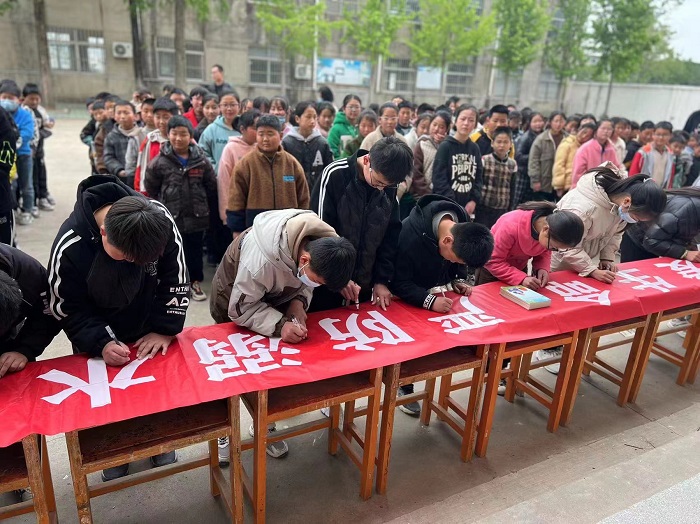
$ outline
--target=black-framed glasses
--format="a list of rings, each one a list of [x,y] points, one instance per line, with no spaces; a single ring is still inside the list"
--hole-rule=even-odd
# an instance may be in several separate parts
[[[554,252],[560,252],[560,253],[568,251],[571,248],[566,248],[562,249],[550,246],[550,241],[551,237],[548,233],[547,236],[547,250]]]
[[[398,184],[384,184],[381,182],[375,182],[373,175],[373,170],[370,165],[369,169],[371,185],[375,188],[381,190],[392,189],[396,189],[398,188]]]

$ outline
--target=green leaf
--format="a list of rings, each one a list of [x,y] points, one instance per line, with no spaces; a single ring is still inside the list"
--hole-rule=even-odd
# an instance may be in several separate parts
[[[493,9],[496,19],[496,24],[500,31],[496,53],[498,69],[508,74],[512,73],[526,66],[535,60],[543,46],[543,39],[549,26],[550,20],[546,7],[547,3],[545,0],[494,0]]]

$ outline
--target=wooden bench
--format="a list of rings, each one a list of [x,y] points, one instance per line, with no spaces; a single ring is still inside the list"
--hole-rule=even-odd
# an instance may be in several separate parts
[[[17,490],[31,488],[34,499],[0,507],[0,520],[29,513],[35,512],[39,524],[58,523],[55,498],[45,437],[34,435],[29,435],[19,442],[5,448],[0,448],[0,494]]]
[[[476,420],[485,370],[485,362],[487,354],[483,349],[479,352],[476,347],[459,347],[390,366],[385,369],[383,380],[385,387],[383,400],[378,453],[376,491],[381,494],[386,493],[395,411],[397,406],[423,400],[420,421],[425,425],[429,424],[433,412],[459,434],[462,440],[461,445],[460,456],[463,461],[469,461],[473,453]],[[442,387],[449,384],[452,374],[470,369],[474,370],[472,378],[476,386],[471,389],[467,408],[463,407],[449,396],[449,387]],[[398,387],[426,380],[425,389],[398,398]],[[436,379],[441,377],[440,402],[434,400]],[[448,412],[450,408],[456,413],[457,417]]]
[[[652,353],[675,365],[680,368],[676,383],[681,386],[687,383],[694,383],[700,367],[700,304],[695,304],[658,313],[651,316],[647,333],[646,341],[633,381],[628,401],[633,403],[637,398],[650,356]],[[659,337],[686,330],[686,334],[683,344],[685,351],[681,353],[672,350],[656,339]],[[665,321],[682,317],[691,315],[691,321],[688,327],[669,328],[661,329],[660,324]]]
[[[66,433],[67,446],[80,524],[93,522],[90,504],[91,498],[200,467],[208,466],[210,473],[210,487],[212,495],[216,497],[222,494],[224,502],[233,522],[239,523],[243,521],[240,452],[240,404],[238,396],[230,398],[172,410],[115,423]],[[86,475],[102,470],[204,442],[208,442],[208,452],[203,456],[128,475],[124,477],[90,486]],[[231,457],[230,464],[230,477],[228,486],[218,463],[217,438],[229,437]]]
[[[253,439],[242,444],[242,450],[254,449],[253,469],[251,478],[243,470],[243,482],[246,494],[252,501],[256,522],[263,523],[266,517],[266,447],[269,442],[275,442],[303,434],[325,429],[329,430],[328,452],[332,455],[336,454],[340,445],[360,470],[360,496],[366,500],[371,496],[375,462],[377,432],[381,391],[382,367],[368,372],[357,373],[304,384],[283,387],[243,394],[242,398],[253,419],[254,433]],[[330,408],[330,417],[321,417],[300,425],[277,431],[272,436],[268,436],[268,425],[273,423],[326,407]],[[357,415],[354,408],[354,402],[364,397],[368,399],[367,409],[361,410],[367,415],[364,435],[362,438],[353,421]],[[345,415],[342,428],[340,422],[340,406],[345,402]],[[361,452],[354,450],[353,440],[359,444]]]
[[[561,424],[565,426],[570,422],[582,375],[588,375],[593,372],[610,381],[619,387],[617,399],[618,405],[623,406],[628,402],[633,380],[648,340],[648,331],[653,315],[648,315],[606,324],[581,331],[579,337],[583,340],[589,340],[587,344],[578,345],[579,353],[575,353],[570,376],[570,383],[566,391]],[[629,330],[634,330],[634,337],[631,342],[630,352],[624,370],[619,370],[599,357],[599,352],[629,344],[628,340],[622,340],[611,342],[601,346],[600,339],[604,336],[620,333]]]
[[[481,457],[485,456],[492,426],[500,378],[506,378],[507,384],[505,399],[512,402],[516,393],[526,393],[546,407],[549,411],[547,430],[554,433],[560,425],[564,402],[564,397],[568,384],[574,356],[580,344],[585,344],[585,337],[579,337],[579,330],[558,335],[525,341],[493,344],[489,346],[489,361],[483,405],[478,428],[475,451],[476,455]],[[531,371],[557,362],[561,365],[554,390],[552,390],[541,381],[530,374]],[[557,346],[563,346],[562,358],[539,361],[534,364],[530,361],[535,351],[552,348]],[[502,370],[503,360],[510,357],[510,370]]]

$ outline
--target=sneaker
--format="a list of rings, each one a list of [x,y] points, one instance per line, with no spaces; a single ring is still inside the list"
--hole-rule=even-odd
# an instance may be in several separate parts
[[[33,222],[34,218],[30,212],[20,212],[17,216],[16,222],[17,224],[22,226],[31,224]]]
[[[320,411],[322,415],[328,418],[330,418],[330,408],[328,407],[323,407],[325,408],[321,408]]]
[[[47,203],[54,207],[56,206],[56,202],[54,198],[51,194],[47,194],[46,199]]]
[[[535,360],[541,361],[542,360],[547,360],[553,358],[561,358],[563,351],[563,347],[560,346],[558,347],[542,350],[537,351],[534,356],[535,356]],[[558,374],[560,367],[559,363],[555,363],[545,366],[544,365],[544,369],[553,374]]]
[[[676,332],[676,336],[677,335],[685,340],[687,332],[685,331],[678,331],[680,332]]]
[[[197,301],[203,301],[207,299],[207,295],[205,293],[201,288],[200,282],[196,281],[191,283],[191,292],[192,300]]]
[[[160,467],[175,463],[179,460],[178,459],[176,451],[172,451],[152,456],[150,460],[153,467]]]
[[[415,417],[419,416],[421,412],[421,406],[419,402],[413,402],[403,405],[399,405],[398,408],[402,412]],[[398,394],[398,399],[408,394],[399,387]]]
[[[501,379],[498,386],[497,394],[500,396],[504,396],[506,391],[507,382],[506,379]]]
[[[32,488],[24,488],[26,489],[21,489],[15,490],[15,495],[16,495],[19,502],[27,502],[33,499],[33,493],[31,489]]]
[[[266,452],[270,457],[275,458],[282,458],[287,455],[289,450],[288,446],[285,441],[278,441],[276,442],[269,442],[266,447]],[[274,424],[268,427],[268,435],[272,435],[276,431],[276,427]],[[252,423],[249,428],[249,433],[251,437],[254,437],[254,426]]]
[[[40,212],[38,207],[34,206],[33,208],[32,206],[31,213],[32,217],[36,218],[40,218]]]
[[[676,328],[685,327],[689,326],[689,322],[687,318],[685,317],[681,317],[679,318],[675,318],[670,320],[668,324],[669,328]]]
[[[228,467],[230,463],[230,450],[229,437],[219,437],[218,440],[218,452],[219,468]]]
[[[103,470],[101,474],[102,481],[105,482],[126,476],[129,472],[129,463],[125,464]]]
[[[55,209],[55,205],[53,205],[49,202],[47,198],[42,198],[38,200],[38,207],[40,210],[47,211],[52,211]]]

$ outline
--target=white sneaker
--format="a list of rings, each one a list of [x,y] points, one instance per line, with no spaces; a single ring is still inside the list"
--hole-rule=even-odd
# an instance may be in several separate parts
[[[561,358],[563,351],[563,347],[559,346],[560,347],[551,348],[537,351],[534,356],[535,360],[538,361],[547,360],[553,358]],[[560,367],[559,363],[554,363],[543,367],[544,369],[553,374],[558,374]]]
[[[325,408],[321,408],[320,411],[322,415],[328,418],[330,418],[330,408],[328,407],[323,407]]]
[[[275,442],[269,442],[266,447],[266,453],[273,458],[282,458],[286,456],[289,450],[288,446],[285,441],[279,441]],[[273,424],[268,427],[268,435],[274,434],[276,431],[276,426]],[[249,427],[249,433],[251,437],[254,437],[254,426],[252,423]]]
[[[56,203],[55,199],[54,198],[51,194],[47,194],[46,200],[48,204],[55,207]]]
[[[674,328],[685,327],[689,326],[689,322],[685,317],[681,317],[679,318],[675,318],[670,320],[668,324],[669,328]]]
[[[230,462],[230,448],[229,437],[222,437],[218,439],[218,455],[219,467],[225,467],[229,466]]]
[[[497,390],[497,394],[500,396],[504,396],[506,391],[507,386],[507,382],[506,379],[501,379]]]
[[[40,218],[40,212],[38,207],[34,206],[31,210],[31,215],[35,218]]]
[[[38,208],[43,211],[54,211],[55,207],[55,205],[51,204],[48,200],[47,198],[42,198],[38,200]]]
[[[33,222],[34,218],[30,212],[21,212],[17,214],[16,223],[21,226],[29,225]]]

